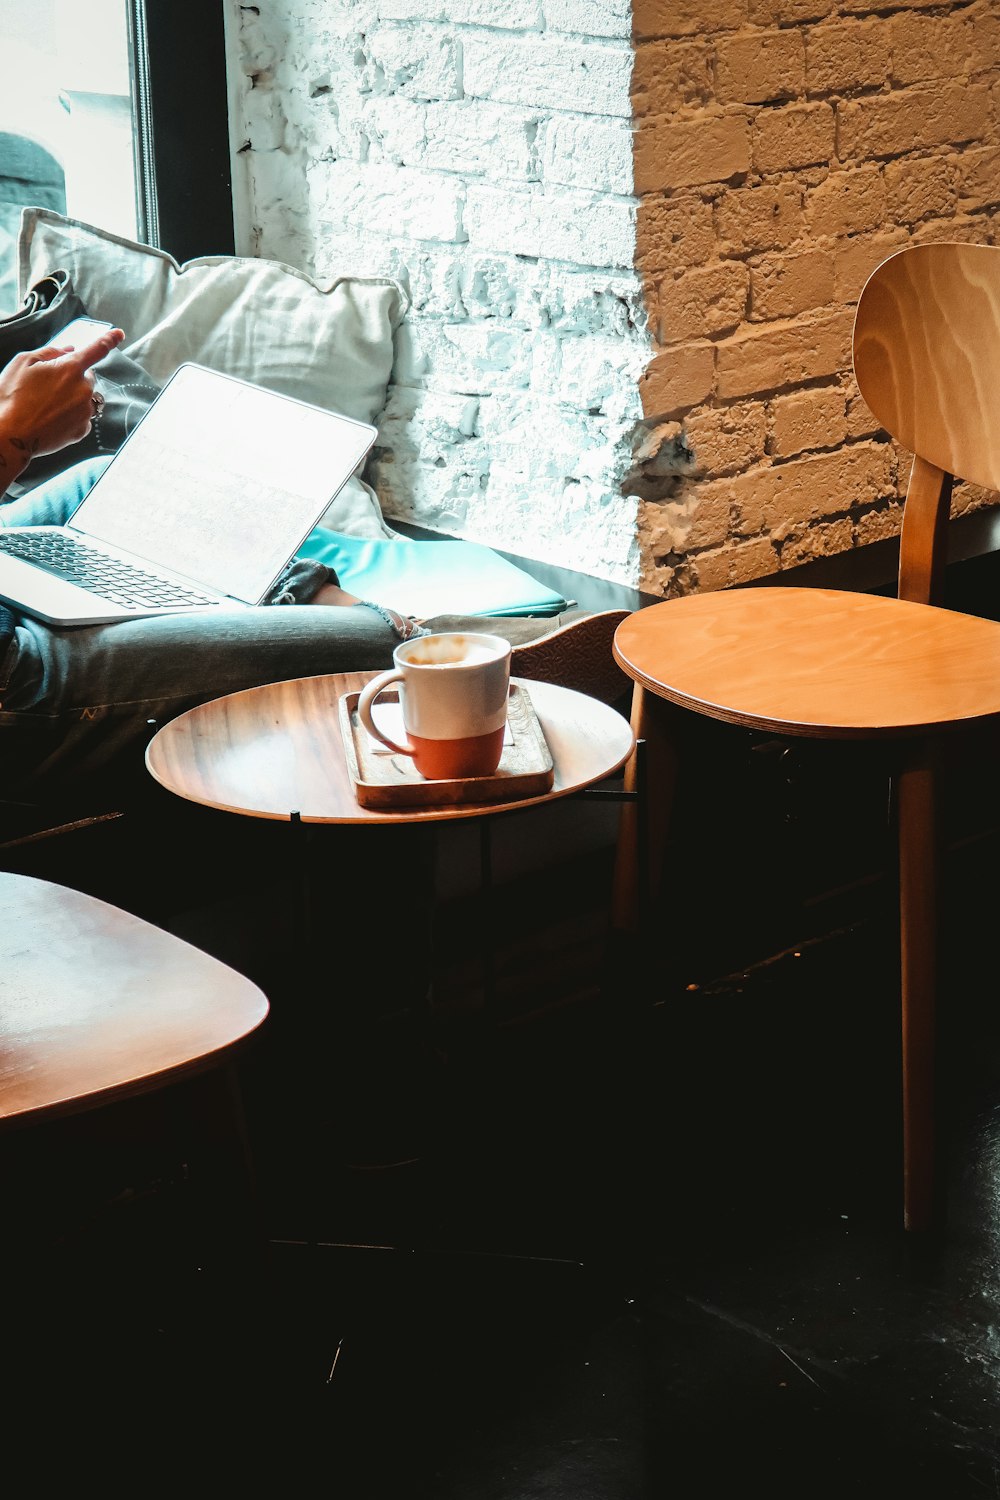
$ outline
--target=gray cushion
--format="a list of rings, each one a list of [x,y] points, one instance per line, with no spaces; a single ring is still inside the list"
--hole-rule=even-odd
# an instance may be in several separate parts
[[[393,337],[409,305],[400,283],[386,277],[341,277],[324,286],[283,263],[247,257],[205,256],[179,265],[170,255],[43,208],[24,209],[18,239],[18,296],[51,270],[65,268],[91,317],[111,321],[126,330],[122,351],[161,383],[183,362],[198,363],[367,422],[374,422],[383,410],[393,358]],[[391,536],[374,492],[357,477],[349,482],[323,519],[332,529],[356,535]]]

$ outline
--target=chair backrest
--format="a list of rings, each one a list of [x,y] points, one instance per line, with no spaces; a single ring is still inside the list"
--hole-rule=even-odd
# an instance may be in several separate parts
[[[940,587],[952,475],[992,489],[1000,489],[1000,422],[997,411],[1000,388],[1000,247],[952,243],[912,246],[884,261],[868,279],[858,304],[853,345],[855,375],[864,400],[883,427],[915,456],[905,504],[900,563],[900,596],[932,603]]]

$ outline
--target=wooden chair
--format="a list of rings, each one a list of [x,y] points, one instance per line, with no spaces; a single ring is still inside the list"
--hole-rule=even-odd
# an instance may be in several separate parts
[[[44,1160],[61,1160],[70,1141],[66,1131],[81,1132],[86,1122],[67,1119],[87,1112],[101,1116],[104,1140],[117,1121],[122,1134],[134,1127],[128,1101],[156,1093],[175,1098],[197,1076],[213,1071],[222,1085],[227,1117],[204,1159],[217,1159],[219,1139],[232,1176],[229,1203],[241,1205],[242,1225],[232,1230],[234,1241],[254,1230],[252,1173],[231,1069],[237,1049],[260,1027],[270,1009],[263,993],[242,975],[166,931],[81,892],[20,874],[1,872],[0,877],[0,1133],[6,1205],[10,1211],[9,1187],[18,1189],[29,1209],[8,1213],[2,1239],[6,1253],[29,1258],[37,1226],[30,1222],[35,1205],[46,1203],[47,1182],[30,1183],[35,1164],[34,1143],[55,1133],[55,1145]],[[196,1116],[198,1128],[207,1122],[199,1100]],[[210,1204],[219,1184],[214,1180],[204,1200]]]
[[[944,735],[985,725],[1000,719],[1000,624],[938,608],[953,476],[1000,490],[1000,248],[959,244],[915,246],[888,258],[867,281],[857,308],[853,347],[855,374],[864,399],[887,432],[915,456],[905,499],[897,598],[797,587],[750,588],[685,597],[640,610],[618,626],[614,657],[634,682],[633,730],[647,748],[650,890],[656,890],[684,717],[693,714],[780,736],[891,743],[899,755],[896,785],[900,879],[904,1225],[911,1230],[928,1228],[933,1216],[936,897],[935,812],[936,750]],[[615,894],[616,923],[626,929],[635,925],[637,820],[633,803],[624,812]]]

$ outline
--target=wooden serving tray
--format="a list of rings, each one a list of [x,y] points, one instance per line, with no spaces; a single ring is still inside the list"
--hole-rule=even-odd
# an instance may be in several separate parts
[[[408,805],[443,805],[498,802],[547,791],[553,786],[554,773],[552,757],[526,689],[512,682],[509,695],[508,724],[513,742],[504,746],[499,766],[493,776],[447,780],[428,780],[419,775],[406,755],[374,751],[372,740],[356,715],[360,692],[349,692],[339,699],[339,714],[347,764],[360,806],[391,809]],[[398,691],[390,688],[379,698],[380,703],[398,702]]]

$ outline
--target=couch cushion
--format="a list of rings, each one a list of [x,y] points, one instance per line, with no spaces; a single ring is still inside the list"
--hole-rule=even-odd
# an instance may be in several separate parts
[[[393,337],[409,305],[401,285],[386,277],[341,277],[324,286],[287,264],[249,257],[205,256],[179,265],[170,255],[44,208],[26,208],[22,213],[18,243],[18,294],[22,299],[32,284],[53,269],[65,269],[90,316],[120,325],[126,332],[123,352],[161,383],[184,361],[196,362],[369,423],[382,413],[393,359]],[[334,529],[358,535],[390,536],[374,492],[355,477],[335,501],[323,521]]]

